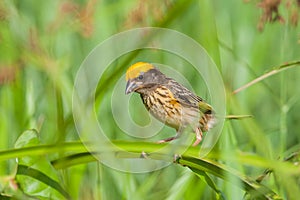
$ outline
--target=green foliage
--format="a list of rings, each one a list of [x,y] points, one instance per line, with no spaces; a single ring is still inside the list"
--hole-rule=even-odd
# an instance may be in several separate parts
[[[63,189],[59,182],[58,174],[47,159],[46,157],[38,156],[30,156],[22,157],[17,159],[17,165],[16,180],[18,183],[20,188],[25,194],[36,197],[40,199],[48,199],[49,197],[52,199],[62,199],[63,197],[68,198],[68,194]],[[15,148],[22,148],[31,146],[35,146],[39,145],[39,141],[37,132],[33,130],[26,131],[16,140]]]
[[[298,11],[299,7],[292,1],[282,1],[278,6],[280,19],[273,22],[262,21],[262,17],[271,14],[256,7],[256,2],[233,1],[187,0],[179,1],[171,0],[159,1],[126,0],[104,1],[91,0],[45,1],[30,0],[16,1],[5,0],[0,2],[0,176],[0,199],[159,199],[297,199],[300,192],[299,152],[300,130],[299,112],[300,108],[299,72],[300,46],[299,26],[295,26],[294,10]],[[227,113],[231,115],[246,114],[254,117],[240,120],[226,120],[220,139],[214,149],[204,158],[198,158],[198,148],[190,148],[173,164],[152,173],[137,174],[120,172],[96,161],[95,155],[106,148],[101,146],[92,156],[80,142],[73,119],[72,106],[72,88],[76,73],[84,59],[94,47],[112,35],[128,29],[145,26],[155,26],[177,30],[189,36],[198,42],[206,49],[217,65],[224,81],[227,94]],[[142,152],[148,153],[145,159],[149,159],[173,162],[174,155],[155,153],[163,144],[142,141],[124,134],[114,120],[110,109],[112,90],[129,65],[137,61],[142,61],[166,64],[175,68],[188,80],[197,94],[209,100],[209,94],[201,77],[194,76],[195,72],[185,60],[169,53],[146,49],[131,52],[118,58],[105,72],[99,83],[95,96],[96,100],[95,109],[107,134],[121,150],[112,149],[120,159],[139,159]],[[135,96],[129,103],[139,106],[129,108],[137,122],[143,125],[149,119],[139,99]],[[176,134],[173,129],[165,127],[158,136],[150,139],[154,141]],[[268,4],[260,4],[261,8],[267,8]],[[147,120],[138,117],[143,115]]]

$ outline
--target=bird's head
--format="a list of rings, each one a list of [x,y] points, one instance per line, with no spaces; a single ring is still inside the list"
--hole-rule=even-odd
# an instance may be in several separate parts
[[[129,67],[126,73],[126,79],[127,83],[125,93],[128,94],[132,92],[140,92],[144,89],[152,87],[160,83],[161,83],[162,78],[164,75],[156,68],[152,65],[153,64],[143,62],[139,62]]]

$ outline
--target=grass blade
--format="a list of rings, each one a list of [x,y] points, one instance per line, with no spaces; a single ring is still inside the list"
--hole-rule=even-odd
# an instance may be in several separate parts
[[[278,67],[277,67],[269,72],[255,79],[243,86],[242,86],[234,91],[233,90],[233,94],[236,94],[257,83],[269,77],[285,70],[293,67],[298,66],[300,65],[300,61],[293,61],[295,62],[290,62],[282,65]]]

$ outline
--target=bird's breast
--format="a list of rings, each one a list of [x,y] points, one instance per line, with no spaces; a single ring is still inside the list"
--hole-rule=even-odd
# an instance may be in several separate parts
[[[180,102],[174,97],[172,93],[168,88],[164,87],[159,87],[146,93],[141,95],[144,104],[149,112],[156,118],[162,122],[172,127],[177,129],[181,126],[185,126],[194,122],[199,122],[200,115],[199,110],[191,107],[187,108],[180,104]]]

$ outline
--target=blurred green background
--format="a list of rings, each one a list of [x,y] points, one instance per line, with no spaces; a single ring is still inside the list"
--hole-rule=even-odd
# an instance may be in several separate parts
[[[300,148],[300,119],[299,115],[300,105],[300,67],[292,67],[258,83],[236,94],[231,94],[234,90],[270,71],[274,68],[293,61],[300,61],[300,29],[297,25],[299,18],[299,1],[295,0],[246,1],[174,0],[88,0],[45,1],[31,0],[1,0],[0,8],[0,150],[7,150],[32,144],[63,144],[67,142],[79,140],[72,116],[72,88],[76,73],[84,59],[95,46],[114,34],[133,28],[149,26],[169,28],[182,32],[200,43],[207,51],[217,65],[222,76],[227,92],[227,114],[253,114],[253,119],[226,121],[221,136],[215,150],[221,156],[234,157],[236,152],[245,154],[245,161],[221,161],[226,165],[236,169],[242,174],[254,179],[261,175],[265,168],[261,161],[273,161],[274,166],[288,152],[297,152]],[[158,171],[142,174],[133,174],[116,171],[97,162],[90,162],[58,170],[41,166],[41,170],[46,174],[50,170],[70,197],[64,197],[44,188],[22,179],[15,178],[17,164],[15,159],[0,160],[0,194],[19,198],[58,199],[62,198],[85,199],[242,199],[244,194],[243,190],[224,180],[212,177],[222,194],[217,194],[201,179],[188,169],[175,164]],[[113,87],[129,66],[123,65],[121,57],[116,64],[110,67],[100,81],[96,98],[97,106],[107,108],[98,115],[103,120],[112,139],[122,139],[122,134],[116,125],[107,106],[111,103],[106,98],[111,95]],[[300,192],[299,169],[298,164],[298,173],[288,167],[278,169],[271,175],[264,179],[263,183],[285,199],[295,199]],[[129,63],[143,59],[148,62],[175,64],[199,95],[210,99],[201,78],[196,80],[192,68],[184,67],[186,63],[162,52],[148,52],[144,50]],[[142,124],[149,119],[138,96],[134,96],[132,101],[136,102],[143,117],[133,111],[133,118]],[[46,163],[61,156],[70,154],[67,152],[58,152],[42,158]],[[19,136],[24,132],[31,129],[37,130],[34,134],[25,135],[16,143]],[[175,134],[174,130],[166,127],[163,131],[166,136]],[[248,159],[246,155],[256,155],[258,160]],[[36,163],[29,158],[22,163]],[[15,187],[19,180],[19,187]]]

